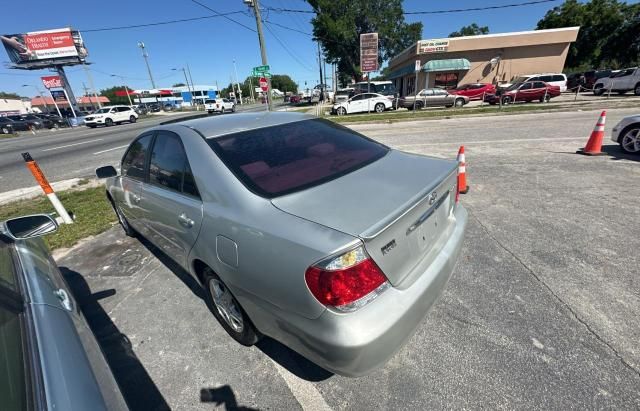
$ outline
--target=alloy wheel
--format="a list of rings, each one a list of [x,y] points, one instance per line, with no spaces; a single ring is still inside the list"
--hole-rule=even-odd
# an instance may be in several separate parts
[[[621,146],[623,150],[629,153],[636,153],[640,152],[640,128],[632,129],[626,132],[621,141]]]
[[[214,278],[209,281],[209,290],[217,310],[227,324],[236,332],[240,333],[243,331],[244,327],[243,315],[235,299],[225,285],[220,281]]]

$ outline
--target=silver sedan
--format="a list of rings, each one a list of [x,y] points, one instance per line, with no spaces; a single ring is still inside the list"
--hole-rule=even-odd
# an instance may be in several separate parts
[[[458,202],[456,162],[396,151],[332,122],[297,113],[250,113],[227,117],[205,118],[161,125],[146,131],[133,141],[122,159],[120,176],[110,165],[96,170],[98,177],[107,178],[107,194],[126,233],[145,237],[190,272],[204,287],[213,315],[232,338],[245,345],[255,344],[262,335],[273,337],[329,371],[348,376],[361,376],[383,365],[414,332],[448,281],[460,251],[467,222],[467,212]]]

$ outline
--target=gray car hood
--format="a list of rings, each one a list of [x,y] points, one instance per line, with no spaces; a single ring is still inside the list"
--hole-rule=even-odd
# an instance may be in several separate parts
[[[434,188],[458,166],[456,161],[439,159],[392,150],[386,156],[356,171],[326,183],[295,193],[272,199],[272,204],[283,211],[354,236],[367,236],[378,231],[407,210]]]

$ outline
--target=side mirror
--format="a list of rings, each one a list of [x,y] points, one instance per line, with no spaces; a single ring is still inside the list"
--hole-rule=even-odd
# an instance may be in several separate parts
[[[106,178],[113,177],[117,176],[117,173],[116,169],[112,166],[102,166],[104,167],[97,168],[95,171],[97,178],[101,179]]]
[[[16,218],[4,221],[7,233],[13,240],[19,240],[42,236],[57,231],[58,225],[54,219],[47,215],[43,214],[37,214],[39,215],[34,215]]]

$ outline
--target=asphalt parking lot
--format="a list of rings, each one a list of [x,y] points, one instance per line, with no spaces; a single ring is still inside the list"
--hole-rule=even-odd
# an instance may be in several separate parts
[[[470,192],[461,198],[471,217],[461,258],[443,295],[406,346],[385,367],[366,377],[352,379],[330,374],[270,338],[249,349],[234,342],[217,323],[203,301],[199,285],[152,246],[124,236],[118,226],[56,257],[105,353],[132,409],[329,409],[640,409],[640,230],[640,157],[624,155],[609,139],[610,130],[619,119],[639,110],[618,109],[608,111],[604,156],[587,158],[574,152],[585,144],[601,111],[513,115],[504,117],[470,118],[352,126],[360,132],[398,149],[453,159],[460,145],[465,144]]]

